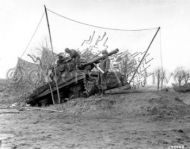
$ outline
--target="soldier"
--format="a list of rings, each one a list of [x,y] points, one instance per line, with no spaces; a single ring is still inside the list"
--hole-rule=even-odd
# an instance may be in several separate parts
[[[58,81],[60,79],[62,74],[66,69],[66,58],[63,53],[59,53],[57,56],[56,66],[55,71],[56,69],[56,74]],[[54,73],[53,77],[55,75]]]
[[[102,56],[106,56],[105,57],[102,61],[101,59],[99,66],[100,68],[103,72],[99,72],[99,91],[103,94],[105,94],[105,90],[107,89],[106,80],[108,72],[110,68],[110,59],[108,58],[108,54],[107,50],[103,50],[102,52]]]
[[[60,65],[65,63],[66,59],[62,53],[59,53],[57,56],[58,58],[56,62],[57,66],[61,66]]]
[[[72,61],[75,67],[76,67],[77,69],[80,64],[80,55],[76,50],[67,48],[66,47],[65,52],[69,54]]]

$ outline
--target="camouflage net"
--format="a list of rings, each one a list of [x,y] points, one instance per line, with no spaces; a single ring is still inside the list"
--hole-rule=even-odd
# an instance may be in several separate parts
[[[17,64],[15,68],[10,69],[7,73],[8,83],[8,90],[20,98],[20,99],[28,97],[28,95],[32,93],[34,90],[40,86],[42,86],[46,83],[45,81],[45,77],[47,74],[48,69],[52,66],[55,60],[55,58],[52,53],[48,48],[44,47],[42,47],[42,50],[40,59],[33,62],[33,63],[20,58],[18,58]],[[18,95],[15,94],[19,93],[18,94]]]
[[[154,35],[157,28],[133,30],[115,29],[100,27],[95,26],[86,24],[60,17],[61,15],[54,12],[48,9],[48,13],[51,26],[51,30],[53,42],[53,49],[49,48],[50,46],[49,36],[48,34],[46,20],[44,16],[42,16],[38,25],[35,31],[35,36],[30,42],[25,50],[22,55],[22,59],[18,59],[18,63],[16,67],[7,73],[7,77],[10,82],[10,84],[15,86],[15,88],[25,89],[29,92],[34,89],[45,84],[48,71],[55,64],[56,58],[56,54],[62,52],[66,55],[64,52],[64,48],[76,49],[80,54],[82,59],[87,62],[92,60],[100,56],[102,50],[106,50],[109,52],[113,50],[118,48],[120,52],[110,57],[111,62],[111,66],[110,71],[114,72],[114,77],[121,78],[124,80],[124,84],[129,82],[135,86],[146,85],[147,79],[151,74],[150,71],[147,71],[150,66],[150,61],[152,64],[152,58],[157,59],[156,62],[160,66],[158,54],[159,52],[158,47],[159,49],[158,41],[151,49],[155,51],[157,50],[158,52],[151,53],[147,53],[133,80],[133,75],[137,68],[151,40]],[[41,45],[39,47],[39,42],[43,41]],[[110,80],[110,84],[115,83]],[[45,45],[43,40],[43,39],[45,39]],[[97,68],[93,70],[98,71]],[[52,50],[55,52],[54,54]]]

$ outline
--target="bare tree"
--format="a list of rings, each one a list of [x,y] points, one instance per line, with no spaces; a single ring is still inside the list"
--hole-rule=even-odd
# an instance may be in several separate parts
[[[185,82],[186,80],[188,81],[187,79],[190,79],[185,77],[185,75],[186,74],[185,71],[183,67],[178,67],[175,69],[175,71],[174,71],[174,79],[178,83],[179,86],[181,86],[182,85],[182,81],[184,80]],[[186,78],[186,79],[185,79]]]
[[[157,68],[154,72],[154,77],[156,78],[157,82],[157,90],[162,89],[164,80],[165,80],[166,76],[166,71],[162,69],[164,68]]]
[[[184,80],[185,84],[187,84],[190,78],[190,72],[186,70],[184,74]]]

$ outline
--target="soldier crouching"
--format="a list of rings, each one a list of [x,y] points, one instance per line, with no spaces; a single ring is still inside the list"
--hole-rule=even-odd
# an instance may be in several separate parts
[[[78,69],[78,68],[80,64],[80,55],[76,50],[67,48],[66,47],[65,51],[68,55],[69,54],[71,60],[75,68]]]

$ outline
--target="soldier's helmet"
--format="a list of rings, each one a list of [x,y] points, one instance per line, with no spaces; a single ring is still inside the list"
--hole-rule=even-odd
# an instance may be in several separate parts
[[[65,48],[65,52],[68,53],[70,52],[70,49],[69,48]]]
[[[102,55],[108,55],[108,51],[106,50],[102,50]]]

